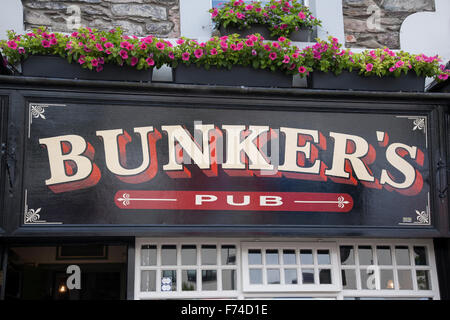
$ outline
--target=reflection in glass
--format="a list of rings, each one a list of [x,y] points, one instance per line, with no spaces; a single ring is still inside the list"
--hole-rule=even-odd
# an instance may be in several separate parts
[[[380,285],[382,290],[385,289],[394,289],[393,270],[380,270]]]
[[[253,249],[248,251],[248,256],[249,264],[252,265],[261,265],[262,263],[262,259],[261,250],[257,249]]]
[[[431,287],[429,277],[429,271],[427,270],[417,270],[416,272],[418,289],[421,290],[431,290]]]
[[[162,248],[161,253],[162,265],[177,265],[177,254],[176,245],[163,245]]]
[[[356,284],[356,273],[354,269],[343,269],[342,272],[342,283],[343,289],[349,289],[347,290],[357,289]]]
[[[197,288],[197,284],[196,282],[197,278],[197,274],[196,270],[182,270],[182,291],[195,291]]]
[[[202,290],[209,291],[213,291],[217,290],[217,271],[215,270],[202,270]]]
[[[262,269],[249,269],[250,284],[262,284]]]
[[[314,269],[302,269],[302,274],[303,284],[314,284]]]
[[[270,250],[266,250],[266,265],[278,265],[279,263],[279,261],[278,250],[274,249],[275,250],[271,249]]]
[[[361,287],[363,289],[369,289],[373,290],[376,289],[376,280],[374,274],[374,270],[361,269],[360,271]]]
[[[222,270],[222,290],[237,290],[237,274],[236,270]]]
[[[156,271],[154,270],[149,270],[151,271],[144,270],[146,271],[141,271],[141,283],[140,288],[141,292],[157,291],[156,290]]]
[[[183,245],[181,251],[181,255],[182,265],[197,265],[197,250],[195,245]]]
[[[177,290],[176,283],[176,270],[162,270],[161,279],[161,291],[175,291]],[[171,282],[171,286],[167,288],[163,287],[167,285],[168,286]],[[170,278],[170,282],[169,280]]]
[[[313,257],[313,255],[312,250],[308,249],[302,249],[304,250],[300,250],[300,258],[301,264],[306,265],[310,265],[314,264]]]
[[[270,284],[280,284],[280,270],[278,269],[267,269],[267,283]]]
[[[284,270],[285,280],[285,284],[296,284],[298,283],[297,276],[297,270],[295,269],[286,269]]]
[[[402,290],[413,290],[413,287],[411,270],[398,270],[398,275],[399,289]]]
[[[202,265],[216,265],[217,263],[217,252],[216,245],[202,245],[201,253],[201,257]]]
[[[426,247],[420,246],[414,246],[414,253],[415,265],[428,265]]]
[[[223,245],[221,248],[221,264],[224,265],[235,265],[236,263],[236,247],[233,245]]]
[[[331,274],[331,270],[329,269],[322,269],[320,270],[319,271],[319,283],[322,284],[330,284],[332,283]]]
[[[156,263],[157,255],[157,249],[156,245],[143,245],[141,248],[141,266],[155,266],[157,262]]]
[[[391,250],[389,246],[377,246],[377,253],[378,265],[392,265],[392,263]]]
[[[317,253],[318,264],[322,265],[324,264],[328,265],[332,263],[331,262],[329,250],[318,250]]]
[[[340,252],[341,264],[344,265],[353,265],[355,264],[354,253],[354,247],[352,246],[340,246]]]
[[[296,254],[295,250],[283,250],[283,263],[286,265],[295,265],[296,263]]]
[[[358,247],[359,263],[361,265],[372,265],[373,263],[373,256],[372,247],[370,246],[360,246]]]
[[[397,265],[410,265],[410,259],[409,248],[406,246],[396,246],[395,248],[395,252]]]

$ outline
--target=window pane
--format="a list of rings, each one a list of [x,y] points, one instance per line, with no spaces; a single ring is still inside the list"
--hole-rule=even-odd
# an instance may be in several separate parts
[[[297,276],[297,270],[295,269],[286,269],[284,270],[285,276],[285,284],[296,284],[298,283]]]
[[[261,265],[262,263],[262,259],[261,250],[258,249],[248,250],[248,256],[249,264],[252,265]]]
[[[215,270],[202,270],[202,290],[209,291],[213,291],[217,290],[217,271]]]
[[[249,269],[250,283],[251,284],[262,284],[262,269]]]
[[[216,265],[217,263],[217,250],[215,245],[202,245],[201,257],[202,265]]]
[[[431,290],[431,287],[429,279],[429,271],[425,270],[416,270],[418,289],[421,290]]]
[[[398,274],[399,288],[401,290],[413,290],[412,278],[411,271],[409,270],[398,270]]]
[[[314,284],[314,269],[302,269],[302,274],[303,284]]]
[[[163,244],[161,253],[162,265],[177,265],[177,253],[176,246],[174,245],[164,245]]]
[[[340,246],[340,252],[341,264],[344,265],[353,265],[355,264],[354,253],[354,247],[352,246]]]
[[[319,271],[319,283],[322,284],[330,284],[332,283],[331,274],[331,270],[329,269],[322,269],[320,270]]]
[[[278,250],[274,249],[276,250],[266,250],[266,265],[278,265],[279,263],[279,261]]]
[[[162,270],[161,279],[161,291],[176,291],[176,270]]]
[[[267,272],[267,283],[270,284],[280,284],[280,270],[278,269],[268,269]]]
[[[296,263],[296,254],[295,250],[283,250],[283,263],[286,265],[295,265]]]
[[[157,253],[157,247],[154,245],[143,245],[141,248],[141,266],[152,266],[156,265]]]
[[[181,251],[181,255],[182,265],[197,265],[197,250],[195,245],[183,245]]]
[[[361,288],[364,289],[368,289],[372,290],[376,289],[376,281],[373,270],[361,269],[360,272]]]
[[[395,249],[396,259],[397,265],[408,265],[412,264],[410,262],[409,248],[406,246],[396,246]]]
[[[195,291],[197,288],[197,284],[196,282],[197,278],[197,274],[196,270],[182,270],[182,291]]]
[[[236,263],[236,247],[233,245],[225,245],[221,247],[221,264],[224,265],[235,265]]]
[[[377,246],[377,253],[378,265],[392,265],[392,263],[391,250],[389,246]]]
[[[157,291],[156,290],[156,272],[155,270],[151,270],[149,271],[141,271],[141,281],[140,288],[141,292]]]
[[[357,289],[356,284],[356,274],[355,270],[351,269],[344,269],[346,270],[342,270],[342,281],[343,289],[354,290],[352,289]]]
[[[314,264],[313,256],[312,251],[313,250],[305,249],[304,250],[300,250],[300,258],[301,264],[306,265],[310,265]]]
[[[237,274],[236,270],[222,270],[222,290],[237,290]]]
[[[317,252],[318,264],[327,264],[327,265],[331,264],[331,262],[329,250],[318,250]]]
[[[372,247],[370,246],[360,246],[358,247],[359,263],[361,265],[372,265],[373,263],[373,256]]]
[[[381,277],[380,287],[382,290],[385,289],[394,289],[393,270],[380,270],[380,279]]]
[[[420,246],[414,246],[414,253],[415,265],[428,265],[427,258],[427,254],[426,247]]]

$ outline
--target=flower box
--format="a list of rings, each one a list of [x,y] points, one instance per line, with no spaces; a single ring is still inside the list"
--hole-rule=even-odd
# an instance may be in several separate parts
[[[58,56],[31,56],[22,62],[22,76],[54,78],[72,79],[95,80],[135,81],[151,82],[152,78],[152,70],[138,70],[129,66],[122,66],[107,64],[104,65],[104,69],[100,72],[83,68],[78,64],[74,63],[70,63],[66,60]]]
[[[249,35],[258,33],[263,36],[265,40],[276,40],[280,37],[272,36],[269,30],[263,25],[253,25],[248,29],[243,29],[241,30],[235,27],[226,27],[221,26],[219,29],[220,34],[223,36],[232,34],[237,33],[243,38],[245,38]],[[301,42],[310,42],[312,38],[313,30],[311,29],[301,29],[291,33],[288,38],[292,41]]]
[[[220,69],[212,67],[208,70],[202,67],[198,67],[195,65],[188,66],[181,64],[173,69],[173,79],[175,83],[182,84],[216,85],[235,86],[262,87],[283,87],[285,88],[292,87],[292,76],[283,73],[279,71],[272,72],[268,70],[260,69],[255,69],[251,67],[235,66],[231,69]]]
[[[375,91],[393,91],[416,92],[423,92],[425,85],[425,77],[420,77],[413,73],[408,73],[397,78],[392,76],[386,76],[381,78],[376,76],[361,76],[356,72],[343,71],[340,75],[336,75],[332,73],[316,72],[312,72],[308,77],[308,88],[315,89],[329,89],[352,90]]]

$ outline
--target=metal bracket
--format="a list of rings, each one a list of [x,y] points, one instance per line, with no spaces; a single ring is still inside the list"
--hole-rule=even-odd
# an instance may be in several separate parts
[[[16,160],[15,155],[15,149],[13,148],[11,153],[8,152],[7,144],[2,142],[0,152],[2,159],[5,155],[6,159],[6,164],[7,172],[9,179],[9,184],[11,189],[13,188],[14,174],[14,169]]]
[[[441,169],[445,170],[447,173],[450,172],[450,168],[449,167],[446,163],[441,160],[437,163],[437,172],[438,174]],[[447,184],[447,185],[443,190],[439,190],[439,198],[443,199],[444,198],[447,196],[448,188],[449,188],[449,184]]]

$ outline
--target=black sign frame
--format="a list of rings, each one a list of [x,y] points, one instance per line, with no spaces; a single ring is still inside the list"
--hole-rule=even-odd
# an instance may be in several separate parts
[[[7,197],[5,192],[6,231],[8,235],[20,237],[37,236],[64,236],[68,237],[85,236],[179,236],[191,235],[230,236],[295,236],[334,237],[338,236],[375,237],[424,237],[429,238],[442,236],[442,223],[447,220],[447,212],[443,213],[443,199],[439,198],[439,176],[437,172],[437,160],[442,159],[439,118],[443,108],[448,108],[443,100],[429,99],[430,95],[421,94],[345,93],[315,91],[305,91],[301,94],[292,90],[250,90],[242,90],[238,88],[220,88],[166,85],[150,85],[143,90],[138,86],[117,86],[113,89],[106,87],[102,84],[92,87],[92,83],[86,83],[85,86],[48,87],[44,86],[26,87],[12,87],[8,90],[0,90],[0,94],[8,96],[9,102],[8,150],[14,150],[15,163],[11,196]],[[193,225],[183,226],[113,225],[23,226],[24,196],[23,192],[25,155],[24,148],[27,132],[28,103],[32,102],[53,103],[102,103],[102,101],[111,104],[131,103],[150,106],[166,102],[181,107],[207,108],[212,105],[225,109],[238,109],[271,110],[276,105],[279,111],[299,111],[342,112],[351,113],[355,112],[404,114],[426,116],[428,120],[431,198],[432,226],[392,227],[329,227],[251,226],[247,225],[239,226],[197,226]],[[11,189],[4,180],[5,191]]]

